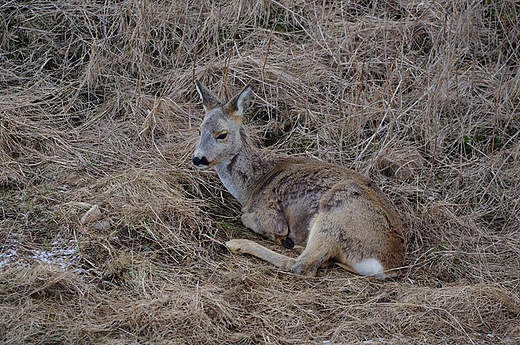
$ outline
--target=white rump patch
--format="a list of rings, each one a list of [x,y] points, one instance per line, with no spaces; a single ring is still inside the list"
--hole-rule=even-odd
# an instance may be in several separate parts
[[[369,258],[358,262],[353,266],[353,268],[358,274],[366,276],[370,276],[374,275],[379,276],[385,276],[381,273],[383,273],[383,268],[379,260],[373,258]]]

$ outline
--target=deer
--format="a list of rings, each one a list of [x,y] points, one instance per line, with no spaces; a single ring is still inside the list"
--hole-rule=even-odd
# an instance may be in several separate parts
[[[276,252],[254,241],[247,239],[231,239],[224,244],[231,252],[251,255],[272,264],[280,270],[306,276],[316,276],[318,269],[334,263],[359,276],[371,276],[381,279],[399,276],[405,263],[406,249],[403,225],[395,206],[372,181],[361,174],[342,166],[312,158],[300,158],[263,151],[243,124],[245,111],[253,94],[252,87],[248,85],[226,103],[222,103],[216,95],[196,79],[195,86],[202,102],[205,114],[199,129],[199,139],[194,151],[192,162],[199,169],[213,168],[226,189],[239,203],[242,208],[241,220],[244,226],[281,246],[291,249],[300,248],[302,253],[294,258]]]

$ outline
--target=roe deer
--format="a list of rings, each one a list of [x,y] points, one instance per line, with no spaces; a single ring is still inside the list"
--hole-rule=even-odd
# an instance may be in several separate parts
[[[392,203],[372,182],[358,173],[343,167],[310,159],[300,159],[267,155],[259,149],[243,127],[244,108],[252,95],[251,87],[247,86],[224,105],[218,97],[196,80],[196,88],[202,100],[206,114],[200,127],[200,138],[194,152],[193,163],[199,168],[213,167],[226,188],[241,204],[243,213],[241,220],[246,227],[288,248],[296,245],[305,247],[302,253],[295,259],[276,253],[253,241],[242,239],[234,239],[226,242],[226,246],[233,252],[250,254],[267,261],[283,270],[314,277],[318,268],[334,262],[353,273],[382,279],[399,275],[405,261],[406,249],[401,221]]]

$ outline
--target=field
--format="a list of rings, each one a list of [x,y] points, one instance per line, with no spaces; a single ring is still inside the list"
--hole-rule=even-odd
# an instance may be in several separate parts
[[[514,0],[396,1],[341,1],[239,0],[235,1],[67,0],[7,0],[0,7],[0,344],[520,344],[520,4]],[[372,178],[397,206],[405,224],[408,249],[407,266],[402,277],[386,281],[355,276],[337,267],[322,269],[314,279],[281,272],[255,258],[232,254],[222,244],[230,238],[249,238],[288,255],[294,254],[250,232],[240,224],[240,206],[224,189],[214,172],[194,169],[191,158],[204,112],[193,83],[197,78],[225,100],[250,83],[256,95],[246,115],[246,125],[268,151],[294,156],[309,157],[350,167]],[[81,218],[96,204],[101,212],[90,219]]]

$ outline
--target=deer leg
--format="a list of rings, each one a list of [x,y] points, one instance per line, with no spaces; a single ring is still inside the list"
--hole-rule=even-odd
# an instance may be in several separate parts
[[[244,239],[234,239],[226,242],[226,247],[233,252],[252,255],[270,263],[275,266],[283,269],[291,265],[295,260],[282,254],[277,253],[257,243],[250,240]]]
[[[312,244],[308,243],[307,246],[301,255],[295,259],[294,263],[287,269],[296,274],[311,276],[315,276],[317,272],[318,268],[322,267],[327,264],[330,258],[330,249],[318,244]]]

